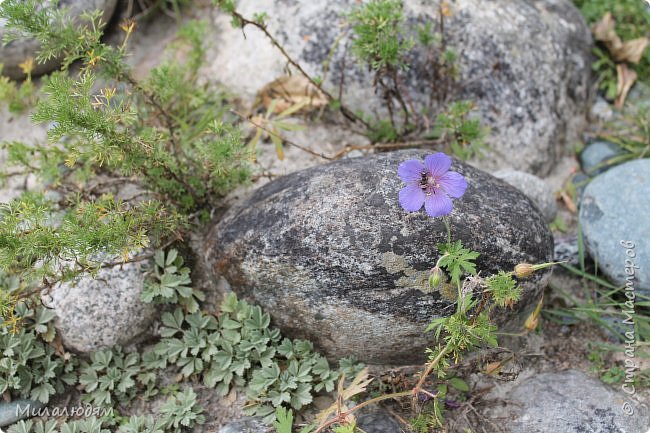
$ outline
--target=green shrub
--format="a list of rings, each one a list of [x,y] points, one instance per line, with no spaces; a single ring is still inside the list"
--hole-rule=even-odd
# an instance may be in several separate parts
[[[42,61],[56,57],[63,57],[64,70],[44,79],[42,94],[33,113],[33,121],[50,124],[48,144],[11,142],[2,145],[8,152],[7,166],[38,175],[57,195],[28,194],[0,208],[0,268],[19,276],[53,282],[72,278],[78,273],[97,269],[103,262],[126,258],[150,244],[160,245],[181,236],[198,217],[208,215],[209,211],[226,192],[247,178],[249,153],[236,126],[226,121],[227,108],[220,93],[197,82],[197,71],[203,60],[204,25],[195,21],[186,25],[179,32],[174,48],[183,48],[186,59],[180,62],[170,54],[141,82],[136,81],[125,61],[128,41],[135,27],[133,22],[121,23],[124,36],[122,45],[110,46],[101,41],[103,23],[99,22],[99,13],[85,14],[78,23],[68,19],[66,11],[54,5],[42,6],[39,1],[6,0],[0,4],[0,18],[6,19],[6,41],[25,36],[35,37],[42,47],[35,60]],[[124,183],[134,183],[142,192],[140,198],[127,203],[117,200],[109,191]],[[66,69],[74,61],[81,62],[80,72],[73,74]],[[181,295],[189,308],[195,308],[192,299]],[[0,180],[8,176],[3,168]]]

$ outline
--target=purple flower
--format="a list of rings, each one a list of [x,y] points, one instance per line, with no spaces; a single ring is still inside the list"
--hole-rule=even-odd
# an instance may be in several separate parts
[[[444,216],[451,213],[453,207],[451,198],[460,198],[464,193],[467,187],[467,182],[461,174],[450,170],[452,159],[444,153],[437,153],[425,157],[424,164],[418,160],[409,160],[402,163],[398,169],[398,176],[408,185],[399,192],[399,202],[404,209],[409,212],[419,211],[424,203],[428,215],[432,217]]]

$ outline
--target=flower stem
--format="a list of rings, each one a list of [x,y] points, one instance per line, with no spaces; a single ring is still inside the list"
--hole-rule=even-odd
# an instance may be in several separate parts
[[[433,369],[448,352],[450,350],[449,343],[434,359],[426,364],[426,369],[422,374],[418,382],[412,391],[413,395],[417,395],[420,391],[427,377],[429,376]]]
[[[447,243],[450,244],[451,242],[451,229],[449,219],[447,216],[443,216],[442,218],[446,228],[447,234]]]

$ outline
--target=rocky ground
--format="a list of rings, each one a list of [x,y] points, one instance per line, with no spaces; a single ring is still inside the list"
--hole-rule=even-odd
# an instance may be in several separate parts
[[[418,250],[415,240],[428,239],[432,245],[443,229],[426,224],[425,218],[400,219],[398,206],[388,199],[399,180],[390,178],[400,160],[423,152],[376,154],[362,136],[323,119],[298,118],[305,128],[285,136],[311,153],[292,145],[285,147],[285,160],[279,160],[271,143],[260,142],[254,183],[237,189],[225,201],[228,211],[204,244],[197,235],[199,271],[197,278],[217,301],[227,286],[257,299],[272,315],[275,323],[301,337],[309,337],[331,356],[355,354],[373,364],[373,373],[385,389],[409,385],[418,364],[406,354],[420,352],[427,342],[418,337],[431,312],[446,305],[411,289],[431,251]],[[611,143],[590,143],[579,157],[572,149],[585,138],[578,130],[597,130],[616,115],[605,101],[595,98],[589,78],[589,33],[565,1],[545,1],[541,12],[528,8],[524,11],[501,11],[514,23],[560,14],[565,21],[549,24],[556,31],[550,39],[522,38],[514,51],[526,51],[532,43],[538,51],[556,50],[563,53],[560,64],[534,57],[518,63],[515,52],[499,52],[505,41],[492,41],[491,51],[465,53],[473,79],[480,79],[486,56],[498,57],[510,75],[493,85],[494,96],[479,100],[482,116],[490,123],[502,145],[485,160],[453,163],[455,168],[484,189],[471,191],[469,200],[460,204],[452,219],[452,230],[477,250],[490,252],[478,268],[488,271],[526,261],[565,260],[578,266],[577,226],[582,225],[587,253],[599,263],[600,272],[617,284],[625,284],[625,265],[620,240],[632,242],[638,269],[635,280],[641,294],[650,295],[649,213],[650,159],[642,159],[604,170],[598,164],[622,151]],[[610,387],[599,380],[591,354],[596,343],[609,344],[610,351],[601,356],[606,366],[625,365],[624,342],[592,322],[554,314],[572,306],[567,299],[593,300],[595,284],[558,267],[528,286],[519,321],[526,317],[543,291],[546,309],[538,332],[502,337],[502,349],[471,355],[457,369],[471,387],[466,400],[448,406],[449,431],[498,432],[647,432],[650,428],[650,391],[638,388],[633,396],[622,391],[620,382]],[[138,307],[138,281],[129,270],[120,270],[114,279],[109,271],[97,282],[58,289],[49,300],[59,318],[58,329],[67,348],[87,354],[98,346],[144,342],[156,327],[154,312]],[[201,2],[187,11],[182,20],[205,16],[214,24],[209,27],[207,61],[201,72],[204,81],[225,83],[245,113],[258,89],[281,74],[283,66],[272,49],[258,49],[265,39],[251,31],[244,43],[239,31],[228,28],[226,19]],[[196,387],[208,421],[195,432],[243,433],[272,431],[267,426],[240,413],[246,397],[234,390],[221,399],[208,388]],[[180,22],[161,13],[142,20],[131,42],[135,78],[142,78],[159,60],[159,54],[173,39]],[[271,30],[302,26],[301,41],[281,36],[310,68],[317,67],[303,41],[333,38],[316,18],[325,13],[315,6],[294,14],[279,15]],[[366,433],[406,431],[409,408],[389,402],[359,415],[359,425]],[[0,140],[44,141],[48,125],[33,125],[26,116],[0,110]],[[0,192],[0,201],[9,201],[24,190],[41,188],[32,177],[14,176]],[[595,179],[573,201],[560,194],[578,171]],[[491,18],[474,14],[470,0],[458,13],[459,22],[474,23]],[[306,421],[333,400],[323,395],[300,416]],[[629,98],[632,104],[647,104],[649,93],[640,86]],[[349,98],[359,105],[372,98],[353,86]],[[119,8],[106,37],[117,38],[116,22],[126,9]],[[333,165],[315,167],[330,162],[317,154],[331,156],[341,152],[346,155]],[[534,61],[552,68],[529,76]],[[564,222],[563,232],[546,228],[558,218]],[[639,369],[650,368],[647,357],[635,357]],[[273,7],[289,2],[270,1],[252,8]],[[411,13],[420,11],[420,2],[407,2]],[[349,317],[342,331],[333,318]],[[531,103],[540,104],[540,110],[520,111]],[[155,401],[133,409],[134,413],[160,403]],[[345,1],[326,10],[333,15]],[[379,188],[374,194],[363,198],[363,191]],[[355,281],[356,292],[349,290],[346,281]],[[469,88],[469,96],[487,91]],[[54,404],[70,404],[69,395]],[[256,290],[268,283],[264,297]],[[273,292],[273,287],[284,287],[288,292]],[[378,271],[376,257],[385,257]],[[350,145],[360,149],[345,153]],[[291,174],[313,166],[314,170]],[[503,105],[503,112],[490,111]]]

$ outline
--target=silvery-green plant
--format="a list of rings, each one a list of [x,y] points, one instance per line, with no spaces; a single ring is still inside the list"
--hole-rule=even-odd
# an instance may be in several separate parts
[[[191,387],[187,387],[184,391],[176,393],[175,395],[169,397],[160,410],[160,415],[164,423],[164,431],[168,432],[179,433],[185,428],[189,429],[198,424],[203,424],[205,421],[205,417],[202,413],[204,409],[198,405],[197,396]]]
[[[200,375],[205,385],[216,389],[217,394],[226,395],[232,386],[245,387],[249,400],[247,413],[272,419],[275,407],[285,405],[298,409],[311,402],[314,393],[321,391],[332,391],[340,372],[331,369],[326,359],[321,355],[314,352],[313,345],[307,341],[282,338],[279,330],[270,328],[270,316],[259,307],[251,305],[230,293],[221,305],[221,313],[218,318],[199,312],[186,315],[180,308],[162,315],[161,340],[149,356],[149,362],[177,365],[183,377]],[[352,372],[357,366],[354,361],[346,359],[341,362],[341,369]]]
[[[51,396],[64,390],[66,385],[73,385],[78,380],[74,371],[76,360],[56,353],[53,347],[47,343],[54,338],[54,329],[51,323],[55,316],[53,312],[29,301],[16,303],[16,309],[12,313],[12,318],[19,323],[19,327],[15,329],[15,324],[4,324],[0,330],[0,352],[2,356],[0,360],[0,393],[8,392],[15,396],[37,400],[43,403],[48,403]]]
[[[82,400],[99,407],[113,407],[118,403],[127,403],[138,395],[150,396],[155,393],[153,389],[155,385],[155,375],[151,375],[142,365],[140,355],[136,352],[124,354],[121,347],[117,346],[111,349],[104,349],[90,354],[90,362],[82,361],[80,368],[79,382],[83,391]]]
[[[154,267],[152,272],[147,279],[141,297],[144,302],[160,304],[177,304],[183,307],[187,311],[191,313],[196,313],[199,309],[199,301],[205,301],[205,295],[199,290],[191,287],[190,268],[183,266],[184,260],[175,249],[171,249],[166,255],[163,250],[157,250],[154,255]]]

